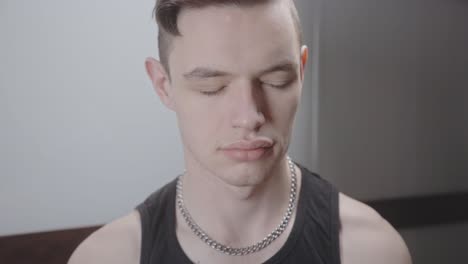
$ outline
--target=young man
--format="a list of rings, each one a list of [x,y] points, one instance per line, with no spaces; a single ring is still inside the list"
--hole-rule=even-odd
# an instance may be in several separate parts
[[[94,233],[79,246],[70,259],[69,264],[138,263],[257,263],[406,264],[411,263],[407,247],[396,231],[374,211],[365,205],[338,192],[328,182],[289,160],[287,154],[293,122],[300,98],[308,50],[302,43],[300,23],[292,0],[230,0],[160,0],[155,9],[159,27],[160,62],[152,58],[146,59],[146,69],[154,87],[163,104],[176,113],[184,149],[185,173],[155,193],[128,215],[109,224]]]

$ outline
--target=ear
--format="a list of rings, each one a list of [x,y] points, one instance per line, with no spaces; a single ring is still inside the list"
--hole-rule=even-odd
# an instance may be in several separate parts
[[[304,79],[304,72],[306,64],[308,60],[308,49],[306,45],[304,45],[301,47],[300,60],[300,64],[301,62],[300,69],[300,76],[302,82]]]
[[[171,93],[171,86],[169,76],[168,74],[160,62],[153,58],[149,57],[145,60],[145,65],[146,71],[152,83],[153,87],[160,99],[163,104],[170,109],[174,111],[174,100]]]

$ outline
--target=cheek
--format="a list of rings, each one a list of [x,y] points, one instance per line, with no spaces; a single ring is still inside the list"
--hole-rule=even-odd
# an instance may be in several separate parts
[[[292,124],[294,120],[294,117],[296,113],[300,98],[296,93],[285,93],[280,96],[272,97],[272,100],[270,100],[270,110],[272,118],[272,122],[277,126],[283,129],[289,130],[288,125]]]
[[[202,102],[194,103],[195,100],[187,100],[187,102],[177,109],[178,120],[182,135],[187,144],[192,145],[203,146],[214,143],[215,145],[223,124],[222,111],[213,106]]]

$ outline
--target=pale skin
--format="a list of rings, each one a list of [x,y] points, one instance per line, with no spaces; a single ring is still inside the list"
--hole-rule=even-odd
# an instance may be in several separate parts
[[[271,3],[246,7],[222,6],[183,10],[179,16],[178,24],[182,37],[173,38],[171,53],[169,57],[169,73],[156,59],[148,58],[145,63],[147,72],[157,93],[163,104],[176,113],[184,149],[185,168],[187,172],[184,178],[184,194],[186,206],[198,224],[218,241],[234,247],[249,245],[260,240],[277,225],[287,205],[287,197],[289,193],[289,173],[285,157],[288,148],[294,118],[301,95],[304,75],[304,68],[308,58],[308,49],[297,42],[297,37],[289,10],[289,1],[275,1]],[[411,260],[407,247],[398,233],[371,208],[345,195],[340,193],[340,251],[342,264],[409,264]],[[139,263],[140,255],[141,227],[138,212],[133,212],[106,225],[87,238],[76,250],[70,259],[68,264],[89,263]],[[241,257],[232,257],[213,251],[192,234],[178,212],[176,218],[176,235],[185,253],[195,263],[261,263],[273,256],[286,241],[293,224],[289,224],[285,232],[268,247],[257,253]],[[260,137],[267,138],[275,142],[266,156],[255,161],[241,162],[230,159],[219,150],[224,146],[241,139],[248,140]],[[302,176],[300,170],[296,168],[300,189]]]

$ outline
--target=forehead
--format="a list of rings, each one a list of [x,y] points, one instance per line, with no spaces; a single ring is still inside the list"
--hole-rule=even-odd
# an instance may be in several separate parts
[[[185,9],[179,14],[178,26],[182,36],[173,38],[173,48],[169,58],[171,67],[183,71],[202,65],[230,71],[246,71],[258,69],[267,64],[273,64],[277,61],[299,61],[299,43],[290,11],[288,1],[271,1],[271,2],[248,6],[223,5],[192,9]]]

